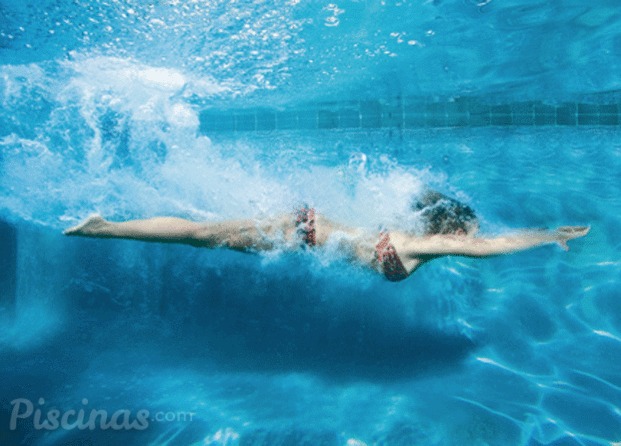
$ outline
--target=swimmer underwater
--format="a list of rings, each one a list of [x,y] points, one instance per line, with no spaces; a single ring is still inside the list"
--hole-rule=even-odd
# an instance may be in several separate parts
[[[565,250],[569,249],[567,241],[584,236],[591,230],[586,226],[563,226],[553,230],[525,230],[497,237],[477,237],[479,223],[474,211],[467,205],[434,191],[428,191],[411,205],[412,211],[420,214],[425,228],[422,235],[396,230],[375,232],[344,226],[328,219],[311,208],[303,207],[293,215],[287,214],[264,221],[244,220],[234,220],[217,222],[196,222],[174,217],[159,217],[121,222],[110,222],[95,214],[81,224],[65,231],[64,235],[100,238],[115,238],[154,242],[186,244],[196,247],[213,248],[225,248],[245,252],[255,252],[282,249],[292,251],[303,248],[307,249],[325,245],[332,236],[339,236],[339,247],[349,259],[383,274],[389,281],[399,281],[405,279],[426,262],[444,256],[487,257],[517,252],[548,244],[558,244]]]

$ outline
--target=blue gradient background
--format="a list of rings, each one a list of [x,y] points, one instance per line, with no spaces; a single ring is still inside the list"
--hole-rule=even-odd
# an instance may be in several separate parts
[[[292,131],[201,134],[199,111],[409,96],[424,98],[474,96],[496,103],[527,100],[556,102],[615,95],[620,86],[621,18],[616,2],[505,2],[443,1],[389,2],[215,2],[50,1],[0,2],[0,352],[0,443],[10,445],[382,445],[447,444],[600,445],[621,441],[621,329],[619,291],[621,141],[618,127],[506,127]],[[255,255],[113,240],[65,239],[60,232],[95,211],[116,220],[166,214],[195,219],[258,218],[288,211],[304,200],[339,222],[372,228],[383,222],[405,224],[407,201],[425,185],[459,198],[477,209],[484,234],[499,234],[512,228],[591,224],[589,237],[573,242],[570,253],[551,245],[511,256],[480,260],[444,257],[427,265],[405,282],[392,283],[344,262],[335,251]],[[191,420],[155,421],[144,430],[35,430],[32,417],[9,429],[13,399],[27,398],[40,410],[120,410],[194,414]]]

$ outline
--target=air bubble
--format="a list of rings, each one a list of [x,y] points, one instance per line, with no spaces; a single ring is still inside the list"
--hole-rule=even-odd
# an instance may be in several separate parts
[[[332,27],[338,26],[340,23],[338,18],[333,16],[325,19],[325,26]]]

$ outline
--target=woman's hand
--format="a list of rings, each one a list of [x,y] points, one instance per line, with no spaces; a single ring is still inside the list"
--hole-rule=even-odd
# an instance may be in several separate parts
[[[567,252],[569,248],[567,241],[577,238],[585,236],[590,230],[590,226],[563,226],[558,228],[554,231],[554,235],[558,244]]]

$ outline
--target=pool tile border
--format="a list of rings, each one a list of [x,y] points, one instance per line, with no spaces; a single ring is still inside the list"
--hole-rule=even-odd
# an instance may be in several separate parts
[[[428,100],[417,98],[397,98],[385,100],[373,100],[307,104],[299,107],[284,108],[205,109],[200,114],[201,131],[205,133],[287,130],[374,129],[404,129],[458,127],[517,126],[617,126],[621,124],[621,103],[568,102],[553,104],[540,101],[528,101],[500,104],[493,104],[479,98],[461,97],[444,100]]]

